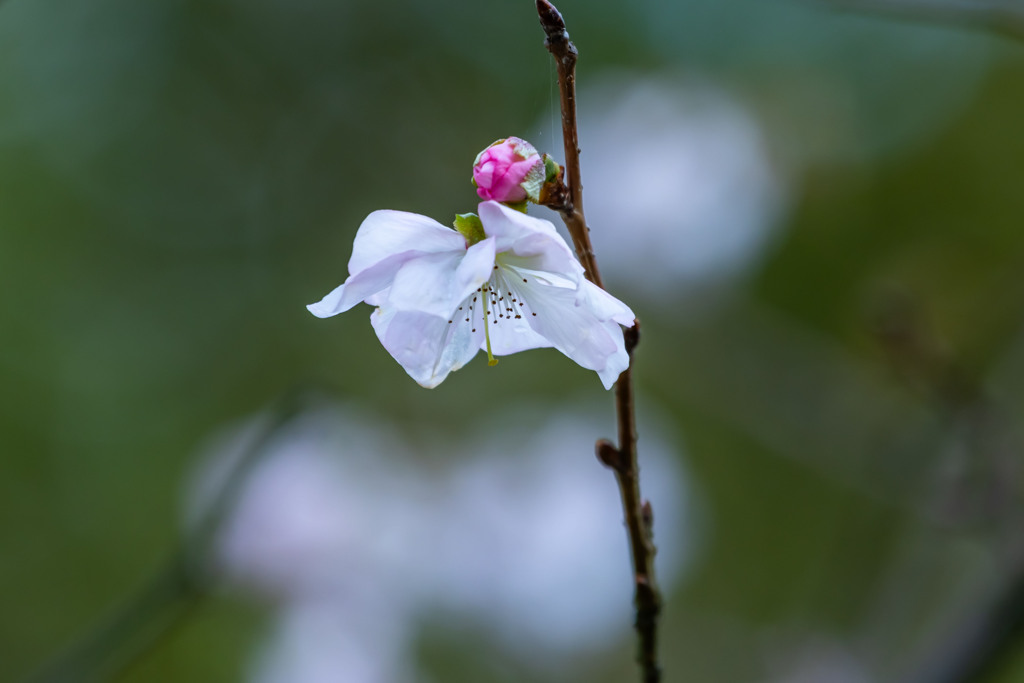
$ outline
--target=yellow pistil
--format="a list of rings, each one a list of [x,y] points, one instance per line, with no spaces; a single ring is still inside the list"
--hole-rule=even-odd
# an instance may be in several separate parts
[[[487,287],[484,287],[481,291],[483,302],[483,321],[485,332],[486,347],[488,358],[488,365],[493,366],[498,363],[498,359],[493,356],[489,334],[488,313],[487,302],[489,297]]]

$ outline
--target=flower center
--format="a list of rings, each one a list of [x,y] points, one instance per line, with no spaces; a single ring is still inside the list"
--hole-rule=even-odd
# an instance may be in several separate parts
[[[525,303],[517,287],[511,284],[506,276],[507,272],[495,265],[491,278],[484,288],[488,296],[492,318],[492,323],[496,325],[503,319],[521,319]],[[527,283],[528,279],[522,277],[522,283]],[[536,312],[531,314],[536,316]]]
[[[471,332],[476,333],[478,322],[483,325],[485,337],[485,345],[488,355],[488,365],[497,365],[498,359],[494,357],[491,342],[490,327],[515,320],[523,319],[527,314],[536,317],[537,313],[531,310],[523,297],[519,280],[524,284],[529,282],[528,277],[523,277],[513,269],[500,267],[496,264],[493,269],[491,278],[474,292],[456,311],[456,316],[449,320],[449,324],[460,322],[472,324]],[[482,315],[482,321],[477,317]]]

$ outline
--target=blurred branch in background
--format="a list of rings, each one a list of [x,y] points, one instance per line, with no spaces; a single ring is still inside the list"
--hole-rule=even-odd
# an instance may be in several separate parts
[[[923,399],[925,405],[933,411],[945,433],[948,449],[941,453],[932,476],[930,498],[926,503],[933,512],[932,519],[952,527],[1000,530],[1021,500],[1014,487],[1019,471],[1020,442],[1010,423],[982,380],[962,366],[947,345],[935,332],[923,303],[903,291],[892,291],[885,294],[875,315],[874,332],[888,365],[900,381]],[[1008,529],[1001,529],[1007,536],[1000,541],[1010,542],[1015,535]]]
[[[1018,487],[1021,452],[1020,438],[982,382],[961,368],[944,343],[936,336],[922,303],[902,291],[887,293],[877,313],[874,330],[891,369],[929,403],[947,428],[953,453],[937,455],[953,462],[938,462],[932,498],[940,520],[944,520],[952,527],[982,529],[990,539],[995,560],[996,580],[975,591],[975,598],[954,619],[956,623],[941,630],[934,644],[926,648],[909,679],[910,683],[968,683],[980,681],[998,670],[1024,631],[1024,545],[1018,535],[1022,516]]]
[[[217,582],[216,568],[210,566],[211,549],[222,524],[231,512],[243,484],[264,455],[271,440],[314,400],[315,396],[307,390],[295,390],[281,398],[271,409],[212,499],[197,521],[187,531],[179,546],[161,569],[120,607],[65,650],[59,653],[28,678],[26,683],[82,683],[114,680],[163,642],[200,604]]]
[[[27,683],[79,683],[112,681],[171,634],[192,612],[206,594],[206,581],[194,564],[192,554],[187,547],[181,547],[160,571],[119,609],[111,614],[78,641],[56,656],[27,679]]]
[[[890,373],[906,391],[894,392],[879,371],[791,321],[755,307],[745,312],[714,341],[685,329],[683,343],[695,358],[686,370],[687,384],[661,390],[677,393],[700,413],[713,414],[771,451],[792,458],[845,488],[869,499],[881,510],[902,511],[893,536],[856,540],[856,528],[834,531],[843,544],[874,543],[887,558],[875,578],[869,579],[861,607],[856,610],[857,634],[848,645],[876,675],[866,679],[934,683],[966,683],[998,669],[1019,639],[1024,621],[1024,554],[1019,537],[1021,510],[1018,483],[1020,440],[1016,425],[983,380],[964,367],[931,325],[921,302],[901,290],[885,292],[877,303],[871,328]],[[855,561],[856,556],[839,547],[833,550],[837,564]],[[709,366],[708,342],[719,344],[719,361]],[[818,604],[833,599],[829,593],[813,597]],[[721,340],[743,339],[732,347]]]
[[[826,0],[839,9],[878,14],[910,22],[924,21],[988,31],[1018,40],[1024,40],[1024,8],[1018,2],[988,2],[981,0]]]
[[[978,601],[980,608],[972,615],[966,615],[947,637],[941,639],[933,651],[924,657],[919,669],[908,677],[908,683],[973,683],[985,680],[1003,666],[1024,633],[1024,563],[1019,563],[1008,578],[1008,583],[995,589]]]

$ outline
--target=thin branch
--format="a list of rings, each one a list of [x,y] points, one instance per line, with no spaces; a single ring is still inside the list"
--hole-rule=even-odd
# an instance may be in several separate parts
[[[564,197],[564,202],[554,208],[560,212],[573,240],[575,248],[585,270],[587,278],[603,288],[603,284],[597,267],[582,207],[582,184],[580,178],[578,131],[576,119],[575,70],[578,55],[577,49],[570,39],[562,16],[548,0],[536,0],[538,12],[546,36],[545,45],[555,58],[559,84],[563,141],[565,156],[565,170],[567,190]]]
[[[597,458],[614,471],[620,491],[630,545],[635,587],[636,628],[639,639],[637,657],[644,683],[658,683],[662,677],[657,655],[657,626],[662,602],[654,571],[655,547],[652,540],[653,518],[650,504],[642,499],[639,488],[632,366],[633,352],[639,340],[639,322],[634,320],[634,325],[624,330],[626,348],[631,363],[618,379],[615,392],[619,446],[602,439],[596,443]],[[546,36],[545,45],[555,59],[559,83],[567,192],[556,194],[561,200],[552,206],[560,212],[571,236],[588,279],[603,289],[583,211],[576,112],[575,71],[578,53],[567,32],[563,17],[548,0],[536,0],[538,14]]]

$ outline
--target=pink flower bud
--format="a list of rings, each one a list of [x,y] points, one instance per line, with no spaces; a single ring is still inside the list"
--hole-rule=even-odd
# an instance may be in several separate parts
[[[495,142],[478,155],[473,165],[473,179],[478,194],[482,199],[503,202],[520,202],[527,199],[537,201],[540,189],[545,179],[545,170],[544,161],[535,148],[527,142],[517,137],[510,137]]]

